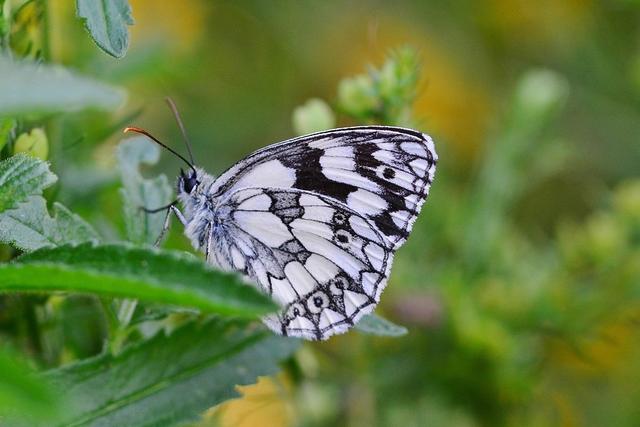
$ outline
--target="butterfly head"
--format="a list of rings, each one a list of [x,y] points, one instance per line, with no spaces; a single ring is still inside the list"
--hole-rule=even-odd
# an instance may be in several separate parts
[[[180,174],[178,178],[178,184],[177,186],[178,194],[190,194],[197,188],[200,183],[198,179],[198,174],[195,168],[186,172],[182,169],[180,170]]]

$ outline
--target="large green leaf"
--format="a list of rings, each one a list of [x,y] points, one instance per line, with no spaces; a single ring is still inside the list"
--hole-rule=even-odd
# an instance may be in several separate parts
[[[158,162],[160,155],[160,151],[157,145],[153,143],[146,137],[139,136],[123,141],[118,147],[117,154],[120,167],[123,185],[121,192],[123,200],[123,210],[128,240],[137,243],[151,243],[155,242],[162,230],[165,212],[146,213],[139,208],[155,208],[169,204],[171,199],[172,190],[165,175],[160,175],[150,179],[145,178],[140,174],[139,169],[142,165],[152,165]]]
[[[14,62],[5,57],[0,56],[0,116],[7,116],[38,112],[76,111],[88,108],[114,109],[123,104],[125,97],[123,91],[100,82],[76,75],[61,67],[38,64],[30,62]]]
[[[48,383],[35,375],[21,359],[17,354],[13,354],[5,350],[0,352],[0,425],[10,425],[4,421],[8,419],[24,422],[32,422],[36,419],[51,420],[59,415],[60,396],[55,393]]]
[[[132,298],[196,308],[209,312],[253,317],[275,311],[276,307],[270,299],[250,286],[245,284],[235,275],[212,270],[202,261],[183,252],[167,251],[136,247],[126,244],[113,244],[98,246],[86,243],[78,246],[62,246],[55,248],[43,248],[22,257],[17,262],[0,265],[0,291],[64,291],[90,293],[106,296]]]
[[[77,0],[76,4],[78,17],[83,19],[87,30],[97,45],[105,52],[114,57],[119,58],[124,57],[128,48],[129,42],[129,35],[127,26],[134,24],[130,7],[127,0]]]
[[[41,194],[43,189],[53,184],[58,179],[49,169],[47,163],[25,155],[17,155],[0,162],[0,213],[12,208],[29,196],[34,195]]]
[[[46,376],[77,404],[74,408],[64,414],[64,426],[170,426],[194,419],[205,410],[225,400],[238,396],[235,385],[254,383],[258,376],[273,374],[277,371],[277,362],[291,355],[299,344],[298,340],[276,336],[261,329],[247,329],[246,324],[233,321],[211,320],[203,324],[189,324],[178,329],[169,336],[159,335],[142,344],[126,348],[123,352],[115,356],[107,354],[51,372]]]
[[[13,209],[0,213],[0,241],[7,243],[24,251],[32,251],[45,246],[57,246],[65,244],[76,244],[91,241],[98,241],[99,237],[93,228],[81,218],[70,211],[63,205],[59,203],[53,203],[53,218],[48,212],[45,199],[39,196],[32,196]]]

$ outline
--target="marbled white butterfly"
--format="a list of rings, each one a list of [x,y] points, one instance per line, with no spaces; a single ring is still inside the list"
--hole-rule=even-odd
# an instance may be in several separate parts
[[[172,211],[185,227],[185,233],[196,249],[204,250],[207,260],[221,269],[240,272],[283,307],[279,313],[267,316],[262,320],[269,328],[280,334],[314,340],[323,340],[333,335],[346,332],[364,315],[373,311],[388,280],[395,251],[404,243],[427,196],[435,173],[437,157],[431,137],[417,131],[397,127],[365,126],[335,129],[292,139],[266,147],[253,153],[216,178],[197,167],[143,130],[136,128],[125,129],[145,134],[178,156],[190,166],[190,172],[181,171],[177,184],[178,199],[168,207],[163,234],[169,223],[169,216]]]

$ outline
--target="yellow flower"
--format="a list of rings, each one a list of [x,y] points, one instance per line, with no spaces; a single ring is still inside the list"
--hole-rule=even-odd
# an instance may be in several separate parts
[[[284,427],[294,425],[294,409],[289,395],[291,386],[287,378],[283,374],[274,378],[270,377],[260,377],[256,384],[236,387],[243,397],[228,401],[206,412],[204,425],[218,425],[222,427]],[[217,420],[217,424],[208,423],[212,420]]]

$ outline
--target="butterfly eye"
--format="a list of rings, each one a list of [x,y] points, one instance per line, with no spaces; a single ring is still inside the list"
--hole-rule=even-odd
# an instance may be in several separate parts
[[[186,176],[181,170],[181,174],[180,178],[182,186],[183,191],[187,193],[188,194],[190,194],[194,188],[195,187],[199,184],[196,173],[194,171],[190,176]]]

